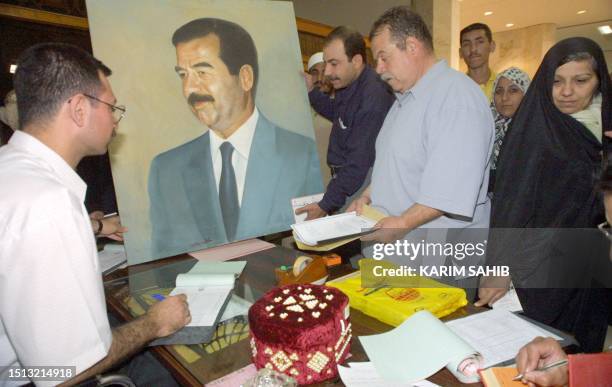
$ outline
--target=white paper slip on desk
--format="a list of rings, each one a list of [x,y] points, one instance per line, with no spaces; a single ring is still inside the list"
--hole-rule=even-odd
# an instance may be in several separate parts
[[[371,362],[354,362],[347,364],[351,367],[339,366],[338,367],[339,374],[346,387],[439,387],[439,386],[426,380],[415,382],[395,382],[387,380],[380,376],[374,366]]]

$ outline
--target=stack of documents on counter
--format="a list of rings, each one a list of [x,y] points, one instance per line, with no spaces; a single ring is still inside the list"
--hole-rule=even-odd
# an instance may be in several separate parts
[[[443,368],[447,368],[461,383],[474,383],[479,381],[478,370],[509,361],[512,362],[520,348],[538,336],[547,336],[559,340],[563,339],[545,328],[540,327],[507,311],[501,310],[491,310],[443,323],[427,311],[417,312],[396,328],[383,334],[359,337],[364,350],[379,375],[394,384],[420,382]]]
[[[349,212],[294,224],[292,226],[296,240],[308,246],[314,246],[329,243],[347,238],[355,238],[373,232],[373,227],[376,223],[376,221],[362,215],[357,215],[356,212]]]

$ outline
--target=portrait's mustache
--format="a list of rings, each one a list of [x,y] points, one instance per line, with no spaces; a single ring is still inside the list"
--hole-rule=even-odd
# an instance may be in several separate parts
[[[214,98],[210,95],[204,95],[195,93],[190,94],[188,98],[188,102],[193,108],[196,103],[201,102],[215,102]]]
[[[341,79],[338,77],[330,77],[328,78],[327,78],[330,82],[333,81],[338,81]]]

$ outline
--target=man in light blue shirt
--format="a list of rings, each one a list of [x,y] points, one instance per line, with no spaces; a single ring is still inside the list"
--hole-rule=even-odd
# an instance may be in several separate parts
[[[465,75],[450,68],[444,60],[437,61],[434,54],[431,35],[420,16],[412,12],[406,7],[396,7],[387,11],[375,22],[370,35],[374,57],[377,62],[376,72],[393,88],[397,98],[387,115],[376,142],[376,158],[370,187],[348,210],[360,209],[363,204],[371,204],[390,215],[379,222],[377,227],[403,231],[394,233],[379,231],[364,239],[387,242],[397,239],[407,232],[419,228],[430,228],[430,232],[409,233],[404,239],[443,242],[449,241],[448,229],[487,228],[489,224],[490,202],[487,194],[489,161],[494,137],[494,125],[486,98],[476,84]],[[428,265],[443,265],[449,256],[440,254],[436,257],[427,257]]]

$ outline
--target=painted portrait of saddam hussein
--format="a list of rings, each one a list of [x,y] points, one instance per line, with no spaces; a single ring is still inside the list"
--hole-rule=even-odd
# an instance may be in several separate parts
[[[187,23],[174,32],[172,42],[176,49],[177,64],[175,70],[182,82],[183,93],[191,110],[201,123],[211,129],[195,139],[156,156],[151,165],[148,186],[151,210],[153,254],[171,253],[172,249],[206,239],[216,244],[287,229],[293,218],[290,205],[290,198],[322,190],[315,144],[313,140],[279,127],[268,119],[256,106],[255,95],[259,73],[256,47],[249,33],[236,23],[216,18],[200,18]],[[179,193],[185,196],[179,201]]]
[[[275,45],[269,39],[288,39],[286,34],[259,39],[254,38],[257,23],[249,23],[248,19],[277,6],[279,2],[232,1],[231,12],[224,18],[222,4],[229,5],[227,1],[210,1],[212,7],[206,7],[206,1],[186,1],[192,6],[196,3],[202,12],[179,13],[164,42],[172,48],[172,64],[164,69],[174,77],[172,88],[156,88],[138,96],[117,78],[121,71],[135,71],[126,66],[109,64],[114,71],[111,81],[119,100],[132,97],[136,105],[143,105],[143,98],[153,100],[152,93],[171,94],[182,106],[172,111],[171,131],[166,130],[156,121],[134,118],[137,129],[119,127],[124,137],[111,151],[111,160],[122,220],[129,228],[126,244],[131,264],[289,229],[293,219],[290,198],[322,192],[323,187],[304,86],[299,73],[299,49],[283,53],[274,53]],[[125,163],[127,149],[148,148],[138,174],[133,172],[134,165]],[[106,63],[113,61],[97,53],[96,21],[101,6],[89,1],[90,22],[93,16],[92,40],[95,54]],[[264,85],[261,80],[274,78],[274,74],[261,75],[272,69],[282,78],[291,78],[287,89],[281,84]],[[295,38],[291,45],[297,47],[297,32],[290,2],[280,5],[290,20],[282,23],[292,25]],[[172,131],[179,131],[184,122],[198,131],[172,137]],[[148,225],[134,227],[131,221],[148,214]],[[284,65],[277,59],[284,55],[291,70],[276,70]],[[156,116],[157,110],[150,110],[146,114]],[[292,111],[293,117],[285,115],[287,109]],[[236,17],[236,10],[241,8],[241,16]],[[277,106],[271,104],[275,93]],[[131,199],[136,194],[141,200]],[[124,103],[130,108],[130,100]],[[288,100],[295,106],[286,105]]]

